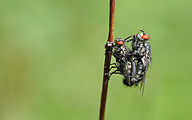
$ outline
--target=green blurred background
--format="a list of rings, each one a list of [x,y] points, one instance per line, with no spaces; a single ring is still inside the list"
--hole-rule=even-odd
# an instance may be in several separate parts
[[[100,98],[102,86],[104,55],[104,46],[108,36],[109,0],[16,0],[1,0],[0,5],[0,120],[98,120],[99,116]],[[124,38],[130,35],[135,34],[142,28],[150,35],[150,41],[153,52],[153,58],[152,65],[148,71],[145,88],[144,97],[142,97],[138,87],[129,88],[123,85],[122,80],[122,76],[116,75],[112,76],[109,84],[105,120],[191,120],[192,106],[191,98],[192,100],[191,58],[192,50],[191,46],[192,42],[191,38],[192,18],[192,0],[131,0],[117,0],[116,5],[114,38],[120,37]]]

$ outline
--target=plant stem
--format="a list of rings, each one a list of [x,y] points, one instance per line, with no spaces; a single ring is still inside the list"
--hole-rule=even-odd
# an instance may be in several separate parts
[[[109,76],[105,74],[108,73],[109,73],[109,69],[111,60],[111,54],[113,46],[110,44],[108,44],[113,42],[114,25],[114,21],[115,7],[115,0],[110,0],[110,12],[109,27],[109,33],[107,42],[105,47],[106,51],[105,58],[104,68],[103,83],[102,91],[101,100],[100,111],[100,115],[99,120],[104,120],[105,109],[107,96],[108,82]]]

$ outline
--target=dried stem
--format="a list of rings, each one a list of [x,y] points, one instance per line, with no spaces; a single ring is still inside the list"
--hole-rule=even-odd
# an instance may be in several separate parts
[[[108,82],[109,76],[104,73],[109,73],[109,69],[111,60],[111,54],[113,46],[109,43],[112,43],[113,41],[114,26],[114,22],[115,6],[115,0],[110,0],[110,12],[109,27],[109,31],[108,40],[105,47],[106,49],[105,59],[104,68],[103,83],[102,92],[101,99],[100,112],[100,116],[99,120],[104,120],[105,108],[106,104],[107,92],[108,86]]]

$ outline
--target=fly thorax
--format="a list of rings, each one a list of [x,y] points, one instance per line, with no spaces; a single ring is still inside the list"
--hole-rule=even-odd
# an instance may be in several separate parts
[[[123,54],[125,54],[125,47],[123,46],[121,46],[122,51],[120,52]]]

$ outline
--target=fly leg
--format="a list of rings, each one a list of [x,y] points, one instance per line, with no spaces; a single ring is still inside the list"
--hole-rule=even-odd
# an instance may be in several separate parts
[[[119,67],[115,64],[117,63],[111,63],[111,64],[104,67],[105,68],[109,67],[110,66],[112,67],[108,69],[110,70],[109,71],[113,68],[117,68]],[[116,66],[111,66],[111,65],[115,65]]]
[[[135,35],[130,35],[130,36],[124,39],[127,43],[127,41],[126,40],[132,37],[133,37],[134,39]]]
[[[111,75],[115,74],[119,74],[123,75],[124,74],[120,71],[120,67],[115,63],[113,63],[109,65],[113,65],[115,66],[111,66],[109,70],[109,72],[112,68],[116,68],[116,70],[112,72],[106,73],[105,74],[105,75],[109,75],[109,80],[111,76]]]
[[[124,75],[118,70],[116,70],[110,73],[105,73],[105,75],[109,75],[108,80],[109,80],[112,74],[119,74]]]
[[[105,55],[108,54],[112,54],[112,49],[114,45],[113,46],[113,42],[107,41],[106,45],[105,46],[106,50],[105,51]]]
[[[113,68],[117,68],[118,71],[119,69],[119,68],[116,63],[113,63],[109,65],[114,65],[116,66],[111,66],[109,70],[109,71]]]
[[[113,54],[113,52],[111,51],[107,51],[106,49],[105,54],[105,55],[108,54]]]
[[[112,64],[105,66],[104,68],[111,66],[109,69],[110,72],[112,68],[116,68],[118,69],[114,71],[115,73],[115,71],[119,71],[119,69],[117,68],[119,68],[116,63],[112,63]],[[107,75],[112,74],[110,73],[105,73],[105,75]],[[113,65],[115,66],[112,66]],[[112,73],[113,74],[113,71]]]

